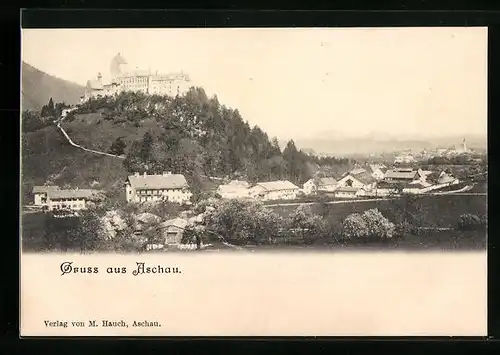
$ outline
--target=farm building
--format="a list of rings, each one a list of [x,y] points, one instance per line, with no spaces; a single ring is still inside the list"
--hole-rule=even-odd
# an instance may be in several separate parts
[[[255,198],[258,198],[264,200],[278,200],[282,199],[287,200],[291,200],[297,198],[300,188],[289,181],[285,180],[278,181],[266,182],[261,182],[250,188],[250,195]]]
[[[188,203],[192,195],[188,184],[184,176],[180,174],[172,174],[168,172],[159,175],[149,175],[145,172],[142,176],[139,173],[129,176],[125,184],[126,190],[126,196],[127,202],[136,202],[159,201],[161,200],[179,203]]]
[[[338,182],[338,187],[353,187],[359,189],[363,189],[368,191],[372,189],[376,186],[376,181],[374,177],[368,172],[365,169],[359,168],[351,170],[350,172],[344,174]]]
[[[331,177],[326,177],[324,178],[313,178],[309,180],[303,185],[303,189],[306,194],[312,194],[318,192],[334,192],[337,187],[337,182],[335,178]]]
[[[396,168],[388,170],[387,170],[385,174],[384,181],[389,182],[410,182],[415,180],[419,180],[420,176],[417,170],[410,168]]]
[[[341,186],[336,189],[335,193],[335,197],[340,198],[354,198],[358,197],[360,189],[360,188],[353,187],[349,186]]]
[[[249,189],[250,185],[247,181],[232,180],[227,184],[219,185],[217,192],[222,198],[227,199],[244,198],[248,198],[250,193]]]
[[[33,190],[34,198],[34,206],[46,207],[50,210],[81,210],[87,208],[87,203],[98,195],[98,191],[89,189],[61,189],[57,186],[34,186]]]

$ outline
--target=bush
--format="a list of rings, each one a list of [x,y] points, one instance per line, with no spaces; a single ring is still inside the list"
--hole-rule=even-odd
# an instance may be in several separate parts
[[[353,213],[346,217],[347,218],[343,221],[342,228],[342,234],[343,238],[348,239],[353,239],[364,238],[369,235],[368,225],[367,227],[365,220],[361,214],[357,213]]]
[[[266,208],[263,204],[254,201],[234,200],[224,200],[216,203],[214,210],[209,213],[205,219],[205,224],[207,228],[218,235],[235,244],[274,244],[285,224],[284,221],[280,216]]]
[[[318,215],[314,214],[309,206],[305,205],[299,205],[295,211],[290,215],[288,219],[288,223],[291,229],[297,233],[305,244],[310,244],[321,238],[324,230],[323,219]]]
[[[466,213],[461,215],[458,224],[458,228],[462,230],[467,230],[474,229],[478,227],[483,225],[483,221],[486,219],[482,219],[478,216],[474,214]]]
[[[378,209],[371,209],[366,211],[362,214],[356,213],[347,216],[342,225],[342,234],[343,238],[351,240],[356,239],[390,239],[394,236],[395,230],[395,225],[382,215]]]
[[[382,213],[377,209],[369,209],[362,214],[369,232],[369,236],[377,238],[386,239],[391,239],[394,235],[395,229],[395,225],[382,215]]]

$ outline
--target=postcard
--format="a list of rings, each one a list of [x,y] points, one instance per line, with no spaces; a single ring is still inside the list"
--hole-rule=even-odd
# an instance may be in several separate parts
[[[479,27],[400,28],[316,28],[22,29],[21,93],[20,336],[487,336],[487,29]]]

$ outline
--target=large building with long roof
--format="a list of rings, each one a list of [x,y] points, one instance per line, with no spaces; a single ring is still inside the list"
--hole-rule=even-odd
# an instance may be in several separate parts
[[[103,83],[102,74],[98,72],[97,79],[88,80],[82,102],[88,101],[91,98],[110,96],[125,91],[142,92],[146,94],[150,94],[174,96],[184,94],[192,85],[190,77],[185,73],[181,72],[177,73],[158,73],[158,71],[135,69],[131,69],[126,59],[119,53],[111,60],[110,69],[111,81],[108,83]]]

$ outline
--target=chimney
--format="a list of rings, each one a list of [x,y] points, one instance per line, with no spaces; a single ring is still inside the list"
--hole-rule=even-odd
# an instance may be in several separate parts
[[[147,176],[147,172],[146,171],[143,173],[143,177],[146,177]]]
[[[171,175],[171,172],[170,171],[166,171],[161,174],[164,176]]]
[[[139,175],[139,172],[135,172],[134,175],[135,177],[139,177],[140,173]]]

